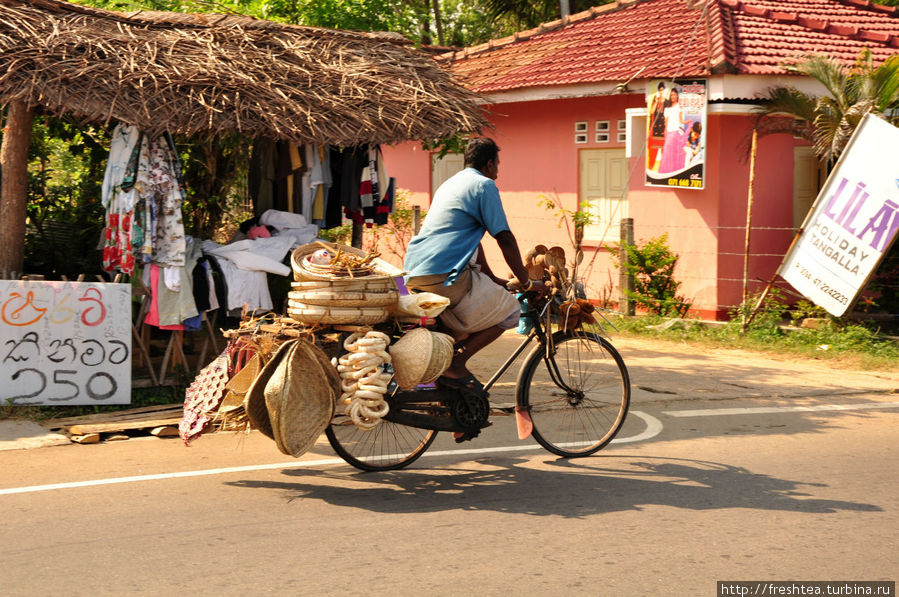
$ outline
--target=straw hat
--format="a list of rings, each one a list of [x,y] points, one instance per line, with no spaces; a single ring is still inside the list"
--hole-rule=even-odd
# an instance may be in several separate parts
[[[228,412],[242,407],[246,395],[253,381],[260,371],[260,359],[258,354],[254,354],[241,370],[232,376],[225,386],[225,395],[220,405],[219,412]]]
[[[419,327],[411,330],[389,348],[396,380],[399,387],[406,390],[415,388],[417,385],[434,381],[450,366],[453,354],[453,338],[445,334],[430,331],[423,327]]]
[[[336,369],[329,362],[321,349],[304,339],[291,341],[286,354],[278,363],[263,392],[276,444],[282,453],[298,457],[311,448],[334,416],[337,394],[340,382]]]
[[[277,366],[291,347],[292,341],[287,341],[282,344],[268,362],[261,368],[247,391],[244,401],[244,407],[252,428],[257,429],[269,438],[274,439],[274,435],[264,395],[264,391]]]

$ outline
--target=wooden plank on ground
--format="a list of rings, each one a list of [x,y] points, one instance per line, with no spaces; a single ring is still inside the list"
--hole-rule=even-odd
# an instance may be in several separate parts
[[[147,419],[162,416],[172,416],[183,409],[183,404],[156,405],[113,412],[54,419],[46,421],[43,425],[50,429],[57,429],[70,425],[133,420],[143,418]]]
[[[62,429],[72,435],[80,435],[92,433],[105,433],[135,429],[151,429],[156,427],[177,425],[181,421],[182,415],[179,410],[177,416],[139,420],[118,421],[103,423],[88,423],[63,426]]]

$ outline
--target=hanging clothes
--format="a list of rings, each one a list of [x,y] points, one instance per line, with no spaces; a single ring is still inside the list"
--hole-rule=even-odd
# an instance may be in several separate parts
[[[302,179],[301,196],[302,196],[301,205],[301,209],[297,212],[302,214],[307,221],[311,222],[311,218],[313,198],[312,186],[311,182],[312,178],[312,171],[314,159],[314,151],[311,145],[307,144],[303,146],[303,150],[306,161],[310,165],[310,169],[304,172]]]
[[[132,249],[132,223],[134,206],[133,173],[136,169],[138,153],[143,136],[137,128],[129,125],[118,124],[113,131],[109,156],[101,189],[101,200],[106,210],[103,243],[102,260],[104,269],[111,271],[119,270],[129,274],[133,274],[135,262]]]
[[[390,177],[388,187],[383,194],[381,202],[377,208],[377,212],[375,216],[375,224],[380,225],[386,225],[389,221],[389,216],[393,211],[395,200],[395,178]]]
[[[360,191],[363,214],[366,227],[371,227],[382,219],[386,224],[386,219],[377,216],[381,213],[385,214],[389,213],[383,194],[390,182],[385,170],[379,146],[371,144],[368,148],[368,165],[363,170],[360,185]]]
[[[362,176],[362,172],[369,163],[367,147],[346,148],[344,152],[340,176],[340,201],[345,215],[355,223],[362,224],[364,220],[360,193]]]
[[[325,220],[326,204],[326,198],[333,181],[330,163],[330,152],[327,147],[322,146],[314,148],[312,166],[310,173],[310,185],[313,195],[312,202],[311,217],[307,216],[311,222],[321,223]]]
[[[120,191],[126,168],[141,136],[140,131],[134,126],[119,124],[113,130],[110,146],[110,152],[101,189],[102,204],[108,209],[116,193]]]
[[[185,253],[186,245],[181,208],[183,201],[182,189],[175,172],[174,157],[164,137],[150,139],[142,145],[146,147],[146,161],[142,146],[141,161],[135,186],[140,197],[155,207],[155,223],[153,227],[152,245],[153,253],[151,258],[153,263],[166,267],[183,267],[185,263]]]
[[[121,271],[132,276],[137,261],[135,255],[143,262],[151,261],[163,267],[184,267],[185,242],[181,208],[185,195],[180,163],[172,139],[168,134],[152,139],[138,132],[135,127],[119,124],[113,131],[111,150],[103,185],[103,201],[106,208],[106,225],[103,235],[103,267],[108,271]]]
[[[341,200],[342,190],[342,173],[344,154],[339,148],[331,147],[328,149],[332,183],[326,194],[325,220],[323,224],[323,228],[328,229],[342,225],[343,213]]]
[[[159,312],[160,285],[164,288],[164,284],[160,284],[160,268],[153,264],[151,264],[144,269],[144,282],[151,292],[151,297],[150,306],[146,317],[144,321],[146,324],[155,326],[161,329],[172,330],[183,330],[184,326],[180,324],[166,325],[160,323]]]
[[[274,208],[275,186],[276,143],[268,139],[258,138],[254,140],[248,173],[248,189],[256,214]]]

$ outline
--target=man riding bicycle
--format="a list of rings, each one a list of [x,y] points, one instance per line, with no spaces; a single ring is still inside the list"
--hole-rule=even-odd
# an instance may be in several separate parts
[[[478,391],[484,387],[467,368],[467,362],[472,356],[495,340],[506,330],[516,326],[520,312],[519,302],[506,290],[507,281],[494,275],[486,261],[481,242],[486,231],[496,239],[505,260],[522,289],[544,294],[546,289],[542,281],[529,279],[514,235],[510,230],[495,181],[498,175],[499,148],[491,138],[471,138],[464,152],[465,168],[442,184],[436,192],[420,233],[411,240],[405,257],[406,285],[412,292],[430,292],[450,298],[450,306],[440,317],[442,323],[454,336],[456,351],[451,365],[436,382],[441,386],[453,388],[466,388]]]

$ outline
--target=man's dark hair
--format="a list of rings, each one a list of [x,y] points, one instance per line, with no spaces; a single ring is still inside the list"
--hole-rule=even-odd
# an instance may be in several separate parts
[[[657,90],[660,90],[665,89],[666,86],[664,82],[662,81],[660,81],[657,86]]]
[[[482,170],[490,160],[495,160],[498,156],[499,148],[492,139],[484,137],[480,137],[469,140],[464,153],[464,162],[466,167],[474,167],[475,169]]]

